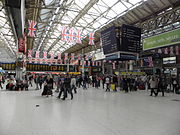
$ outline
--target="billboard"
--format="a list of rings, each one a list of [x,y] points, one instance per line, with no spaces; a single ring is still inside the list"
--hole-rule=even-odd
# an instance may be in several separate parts
[[[147,38],[146,37],[143,41],[143,50],[153,49],[155,48],[162,47],[170,45],[174,45],[180,43],[180,29],[177,29],[175,30],[161,34]]]

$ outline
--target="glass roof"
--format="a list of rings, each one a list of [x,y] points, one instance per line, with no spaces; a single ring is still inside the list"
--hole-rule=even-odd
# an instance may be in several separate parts
[[[9,22],[8,15],[7,15],[5,10],[3,6],[3,4],[0,0],[0,10],[1,8],[0,13],[0,37],[1,47],[7,48],[5,49],[11,54],[9,55],[13,55],[14,57],[15,53],[16,51],[17,53],[17,47],[15,43],[15,39],[14,38],[12,29]],[[1,58],[0,60],[1,62]]]
[[[61,36],[60,38],[62,28],[65,26],[69,28],[74,28],[75,30],[80,29],[82,30],[82,34],[84,38],[91,32],[94,32],[98,30],[105,25],[117,18],[125,13],[129,10],[135,7],[145,1],[146,0],[90,0],[47,0],[45,1],[46,5],[46,8],[41,9],[40,14],[40,19],[38,22],[38,29],[34,44],[34,50],[38,50],[50,52],[56,52],[54,53],[62,52],[72,46],[76,44],[77,43],[69,43],[62,41],[61,40]]]

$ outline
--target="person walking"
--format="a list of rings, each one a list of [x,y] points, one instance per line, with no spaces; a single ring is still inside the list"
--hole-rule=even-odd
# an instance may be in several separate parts
[[[106,76],[105,78],[106,90],[104,91],[110,91],[110,84],[111,80],[109,76]]]
[[[2,90],[3,88],[2,84],[3,82],[3,77],[0,73],[0,86]]]
[[[153,93],[156,97],[157,96],[157,92],[156,94],[155,89],[157,89],[157,79],[156,78],[152,76],[152,78],[151,78],[149,83],[150,83],[151,92],[150,96],[153,96]]]
[[[39,90],[39,86],[38,88],[39,82],[39,75],[36,75],[34,79],[34,81],[36,85],[36,89],[34,90]]]
[[[75,95],[77,93],[76,88],[77,90],[76,85],[76,80],[75,76],[72,76],[71,81],[71,91],[74,90]]]
[[[177,80],[175,78],[172,83],[173,87],[173,92],[175,93],[177,90]]]

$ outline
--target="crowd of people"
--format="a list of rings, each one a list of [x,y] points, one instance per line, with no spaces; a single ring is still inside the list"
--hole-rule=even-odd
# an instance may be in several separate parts
[[[150,96],[158,96],[158,92],[162,92],[162,96],[164,96],[164,91],[169,92],[167,91],[171,88],[168,88],[172,86],[174,92],[178,94],[179,90],[179,87],[176,79],[172,79],[172,81],[168,82],[165,76],[118,76],[114,74],[115,75],[94,75],[90,76],[86,75],[68,75],[70,74],[62,75],[50,75],[52,74],[44,75],[32,74],[28,74],[24,76],[23,76],[22,80],[18,80],[11,76],[6,76],[0,75],[0,86],[2,90],[2,83],[4,83],[6,79],[7,80],[6,89],[9,90],[15,90],[20,91],[25,90],[29,90],[29,87],[32,87],[34,82],[35,84],[35,90],[43,89],[42,96],[44,96],[44,95],[48,97],[49,95],[53,96],[53,89],[57,89],[54,91],[59,93],[57,98],[62,98],[60,99],[65,100],[68,96],[69,93],[72,100],[73,98],[73,93],[77,94],[77,88],[78,88],[82,87],[85,91],[86,90],[91,86],[97,89],[101,86],[107,92],[112,91],[110,90],[115,91],[115,92],[119,90],[124,91],[127,93],[133,91],[149,89],[151,90]]]

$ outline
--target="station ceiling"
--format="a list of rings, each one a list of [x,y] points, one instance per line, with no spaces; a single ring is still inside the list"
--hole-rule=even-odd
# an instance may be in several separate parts
[[[59,52],[75,52],[80,53],[84,47],[84,52],[89,52],[98,48],[99,48],[99,44],[100,32],[105,29],[113,25],[119,26],[125,23],[125,24],[138,25],[140,28],[140,23],[152,15],[156,16],[158,13],[171,7],[178,6],[180,0],[115,0],[26,0],[25,3],[25,28],[27,33],[28,24],[28,20],[33,20],[37,22],[37,30],[35,38],[27,37],[27,49],[37,50],[42,51],[53,52],[56,54]],[[5,47],[8,54],[11,57],[15,56],[17,51],[17,37],[15,33],[13,24],[10,23],[11,19],[7,9],[4,4],[3,0],[0,0],[0,28],[1,26],[0,33],[1,35],[0,40],[3,45],[0,45]],[[69,43],[61,40],[61,31],[63,27],[78,29],[82,30],[83,40],[83,44]],[[88,44],[87,35],[91,32],[95,32],[95,42],[96,46],[89,46]]]

